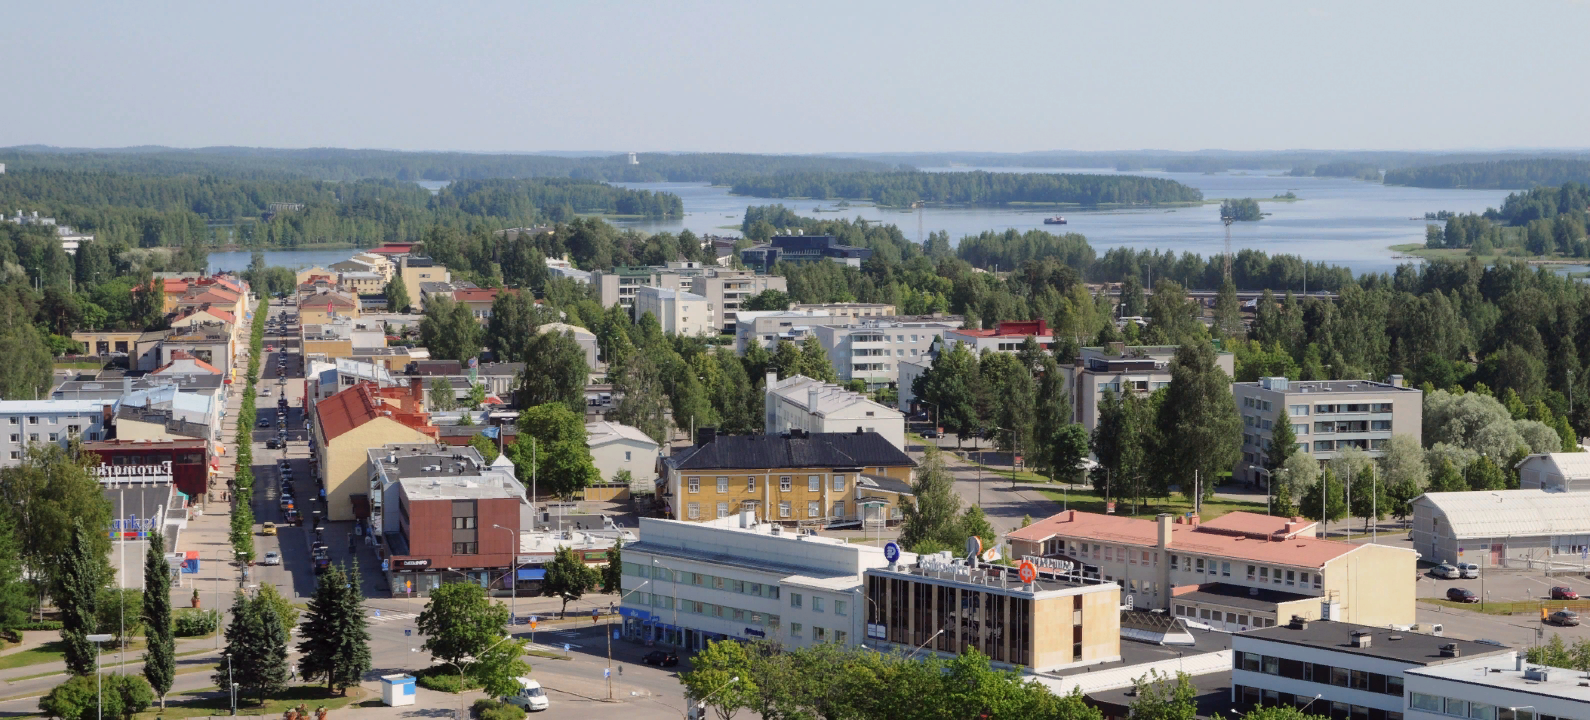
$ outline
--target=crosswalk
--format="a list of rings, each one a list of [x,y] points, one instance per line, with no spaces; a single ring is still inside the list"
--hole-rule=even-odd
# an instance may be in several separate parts
[[[418,617],[418,613],[375,609],[371,609],[367,614],[368,621],[375,624],[402,623],[409,623]]]

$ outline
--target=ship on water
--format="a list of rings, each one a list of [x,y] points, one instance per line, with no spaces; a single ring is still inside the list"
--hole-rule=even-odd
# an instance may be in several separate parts
[[[1047,225],[1063,225],[1067,224],[1066,218],[1062,216],[1054,216],[1043,219],[1043,223]]]

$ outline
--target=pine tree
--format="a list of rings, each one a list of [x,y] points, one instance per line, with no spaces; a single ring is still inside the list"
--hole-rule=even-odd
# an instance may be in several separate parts
[[[96,671],[96,647],[86,638],[97,631],[97,608],[99,592],[104,583],[101,567],[101,559],[94,554],[89,538],[89,532],[80,521],[74,521],[69,549],[53,595],[61,615],[62,628],[60,632],[65,648],[65,659],[68,672],[77,675],[89,675]]]
[[[231,610],[232,620],[225,631],[226,650],[211,681],[224,688],[230,682],[238,683],[240,694],[257,696],[262,705],[269,693],[278,692],[286,687],[288,674],[287,651],[288,633],[276,613],[269,608],[264,599],[252,599],[240,592],[236,596]]]
[[[149,682],[164,709],[166,695],[174,682],[175,663],[170,594],[170,567],[164,555],[163,537],[158,531],[150,534],[144,570],[143,616],[148,646],[145,656],[143,675]]]
[[[1226,279],[1217,294],[1214,310],[1214,320],[1217,331],[1224,337],[1231,338],[1239,338],[1246,335],[1241,318],[1240,302],[1237,296],[1236,288],[1230,279]]]
[[[359,684],[362,674],[372,667],[369,632],[359,592],[349,586],[349,575],[335,565],[320,577],[316,590],[309,602],[308,615],[303,626],[304,640],[297,645],[302,657],[299,663],[300,672],[306,680],[324,679],[328,690],[335,690],[346,696],[347,688]],[[351,576],[359,577],[356,564]]]
[[[1177,482],[1185,495],[1192,497],[1197,486],[1205,499],[1212,497],[1220,473],[1230,470],[1240,456],[1242,425],[1230,387],[1231,378],[1215,363],[1215,349],[1206,341],[1180,345],[1170,365],[1172,379],[1157,414],[1156,424],[1159,434],[1157,465],[1162,475]]]

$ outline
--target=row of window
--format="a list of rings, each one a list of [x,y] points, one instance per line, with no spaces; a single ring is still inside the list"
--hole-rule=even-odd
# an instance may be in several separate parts
[[[1306,714],[1326,716],[1333,720],[1403,720],[1403,713],[1338,702],[1328,702],[1309,695],[1299,695],[1267,689],[1262,689],[1234,684],[1233,688],[1242,706],[1249,709],[1259,706],[1274,707],[1295,707],[1301,710],[1307,707]]]
[[[1395,675],[1389,675],[1271,656],[1251,652],[1233,651],[1233,668],[1311,682],[1401,697],[1403,693],[1403,678]],[[1484,720],[1497,720],[1492,716]]]
[[[1409,695],[1409,707],[1422,711],[1477,720],[1571,720],[1567,717],[1544,714],[1537,715],[1533,708],[1501,707],[1465,700],[1414,692]]]
[[[65,423],[78,423],[83,419],[77,416],[62,417],[30,415],[26,417],[26,424],[31,425],[47,424],[51,425]],[[8,424],[15,426],[22,424],[22,416],[8,416]]]
[[[823,597],[814,595],[810,599],[810,606],[812,611],[818,613],[824,613],[825,601]],[[842,600],[833,600],[833,615],[842,616],[847,616],[847,603]],[[790,593],[791,608],[802,608],[805,599],[801,593]]]
[[[1126,381],[1116,380],[1111,382],[1101,383],[1096,386],[1096,390],[1102,393],[1107,390],[1119,393],[1125,388],[1141,392],[1147,392],[1153,390],[1157,390],[1168,387],[1170,383],[1166,381]]]
[[[1192,619],[1199,619],[1210,622],[1223,622],[1230,625],[1244,626],[1255,628],[1272,627],[1276,625],[1275,620],[1256,615],[1252,616],[1242,613],[1187,606],[1176,604],[1173,609],[1177,616]]]
[[[1347,433],[1358,433],[1372,431],[1389,431],[1393,429],[1391,420],[1381,420],[1363,421],[1329,421],[1315,422],[1312,427],[1315,433],[1324,434]],[[1308,426],[1304,425],[1304,433],[1308,431]],[[1298,426],[1293,426],[1295,431]]]
[[[831,641],[828,629],[816,626],[811,626],[811,637],[814,643],[822,643]],[[791,623],[789,627],[791,639],[799,639],[803,638],[804,629],[801,623]],[[847,631],[837,630],[832,631],[832,642],[843,645],[848,641]]]
[[[831,490],[835,492],[845,492],[847,485],[846,474],[836,474],[831,477]],[[820,492],[823,484],[822,475],[807,475],[807,491],[812,492]],[[721,494],[729,492],[730,476],[717,476],[716,481],[716,492]],[[700,476],[688,476],[686,480],[689,493],[700,493],[701,480]],[[779,476],[779,491],[784,492],[791,492],[793,485],[793,477],[788,475]],[[746,492],[757,492],[757,477],[744,475]]]
[[[1327,452],[1335,450],[1344,450],[1350,448],[1356,448],[1364,450],[1384,450],[1387,446],[1390,439],[1382,438],[1368,440],[1362,439],[1313,441],[1313,449],[1317,452]]]
[[[1246,568],[1246,578],[1249,582],[1270,583],[1288,586],[1308,587],[1312,578],[1312,588],[1322,589],[1323,578],[1321,574],[1249,564]],[[1169,558],[1171,570],[1183,569],[1198,573],[1205,573],[1211,576],[1232,577],[1232,563],[1182,556],[1170,554]]]
[[[67,429],[66,436],[72,436],[77,435],[80,431],[79,425],[70,425]],[[28,443],[36,443],[41,441],[42,435],[39,433],[30,433],[28,436]],[[9,435],[9,439],[12,444],[16,444],[20,443],[22,437],[20,433],[13,433]],[[61,433],[47,433],[49,442],[58,442],[61,438]]]
[[[727,619],[737,623],[744,623],[755,626],[763,626],[778,629],[781,624],[780,616],[756,611],[685,599],[679,599],[678,604],[678,612]],[[662,610],[675,610],[675,597],[658,593],[636,592],[631,594],[636,603]]]
[[[1387,413],[1392,412],[1392,403],[1355,403],[1351,404],[1315,404],[1314,409],[1315,414],[1340,413]]]
[[[807,501],[805,517],[814,519],[823,517],[819,501]],[[686,509],[687,518],[693,520],[701,519],[701,502],[688,502]],[[839,518],[846,518],[846,501],[837,501],[832,504],[830,517]],[[793,518],[792,502],[782,500],[778,505],[778,517],[783,518]],[[716,509],[716,518],[725,518],[730,516],[729,512],[730,502],[718,502]],[[756,504],[742,502],[741,506],[745,508],[754,508]]]
[[[1268,411],[1272,409],[1272,402],[1267,400],[1261,400],[1250,396],[1244,398],[1244,406],[1248,408],[1261,409],[1259,410]]]
[[[777,599],[781,596],[779,587],[775,585],[751,582],[700,573],[686,572],[677,572],[655,565],[650,566],[638,563],[624,562],[622,566],[622,574],[640,578],[648,578],[749,595]]]
[[[1243,417],[1245,426],[1257,428],[1263,430],[1270,430],[1273,426],[1273,420],[1252,415],[1244,415]]]

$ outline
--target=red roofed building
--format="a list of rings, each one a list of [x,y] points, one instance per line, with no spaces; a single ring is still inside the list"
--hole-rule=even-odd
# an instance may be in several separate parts
[[[205,361],[195,358],[187,352],[182,350],[174,350],[171,354],[171,362],[150,372],[151,375],[190,375],[201,374],[216,375],[223,374],[221,370]]]
[[[500,292],[519,293],[518,289],[478,288],[453,290],[453,298],[456,302],[468,306],[478,321],[485,322],[491,317],[491,308]]]
[[[354,496],[368,496],[369,486],[368,449],[395,443],[437,443],[439,438],[438,429],[429,423],[429,415],[423,410],[423,387],[417,378],[408,386],[379,388],[373,383],[360,383],[315,404],[313,410],[313,423],[310,434],[313,468],[324,483],[328,520],[345,521],[355,519]]]
[[[376,248],[364,251],[365,253],[393,256],[407,255],[411,252],[414,244],[410,243],[388,243]]]
[[[1047,350],[1052,348],[1053,338],[1045,320],[1039,320],[1027,322],[1001,322],[996,329],[957,329],[946,332],[944,336],[945,346],[951,348],[956,341],[964,342],[975,352],[987,349],[1003,352],[1014,352],[1019,349],[1027,336],[1034,336],[1041,347]]]
[[[1068,510],[1007,534],[1013,557],[1034,557],[1036,566],[1064,568],[1090,578],[1119,583],[1135,607],[1164,610],[1188,621],[1231,632],[1286,623],[1292,615],[1381,626],[1413,623],[1417,553],[1404,547],[1338,542],[1314,537],[1314,522],[1235,511],[1203,525],[1197,518],[1162,514],[1152,520]]]

